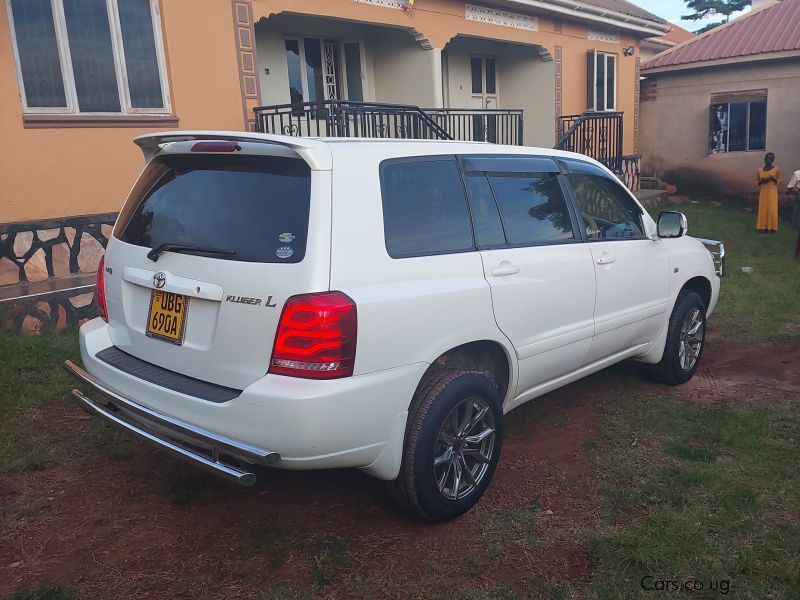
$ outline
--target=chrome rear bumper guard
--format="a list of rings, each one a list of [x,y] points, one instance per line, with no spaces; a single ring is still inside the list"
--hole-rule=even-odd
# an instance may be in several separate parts
[[[65,370],[95,392],[107,399],[107,405],[95,402],[78,389],[72,389],[71,396],[81,408],[119,428],[155,445],[164,450],[192,464],[244,486],[252,485],[257,478],[254,474],[234,465],[223,463],[221,455],[229,456],[246,463],[268,466],[274,465],[281,459],[278,453],[255,447],[208,431],[145,407],[114,392],[93,376],[69,360],[64,363]]]

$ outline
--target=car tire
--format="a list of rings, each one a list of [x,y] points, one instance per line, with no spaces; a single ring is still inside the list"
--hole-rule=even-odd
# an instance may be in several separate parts
[[[704,348],[706,327],[706,307],[701,297],[694,291],[684,291],[679,295],[669,321],[666,342],[663,357],[659,363],[647,367],[647,375],[655,381],[671,385],[680,385],[691,379],[698,368]]]
[[[503,416],[498,390],[484,374],[456,369],[445,369],[427,377],[420,385],[410,407],[400,472],[397,478],[389,483],[389,496],[404,510],[432,522],[440,522],[452,519],[468,511],[481,497],[489,485],[499,460],[503,437]]]

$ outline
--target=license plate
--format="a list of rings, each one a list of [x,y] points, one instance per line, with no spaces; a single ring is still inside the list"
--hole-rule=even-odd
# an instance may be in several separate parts
[[[146,332],[147,336],[163,340],[178,345],[183,344],[189,301],[189,297],[159,290],[152,290]]]

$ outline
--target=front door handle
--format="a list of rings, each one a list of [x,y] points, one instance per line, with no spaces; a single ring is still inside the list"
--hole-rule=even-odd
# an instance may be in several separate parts
[[[616,259],[610,256],[606,255],[600,257],[596,259],[597,264],[601,265],[605,265],[614,263]]]
[[[492,269],[491,272],[492,275],[497,277],[514,275],[520,272],[520,268],[512,265],[509,261],[502,261],[499,266]]]

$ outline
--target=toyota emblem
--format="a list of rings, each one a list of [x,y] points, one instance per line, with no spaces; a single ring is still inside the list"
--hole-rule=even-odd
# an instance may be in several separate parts
[[[154,287],[159,289],[164,287],[166,283],[166,274],[163,272],[157,272],[153,277],[153,283]]]

